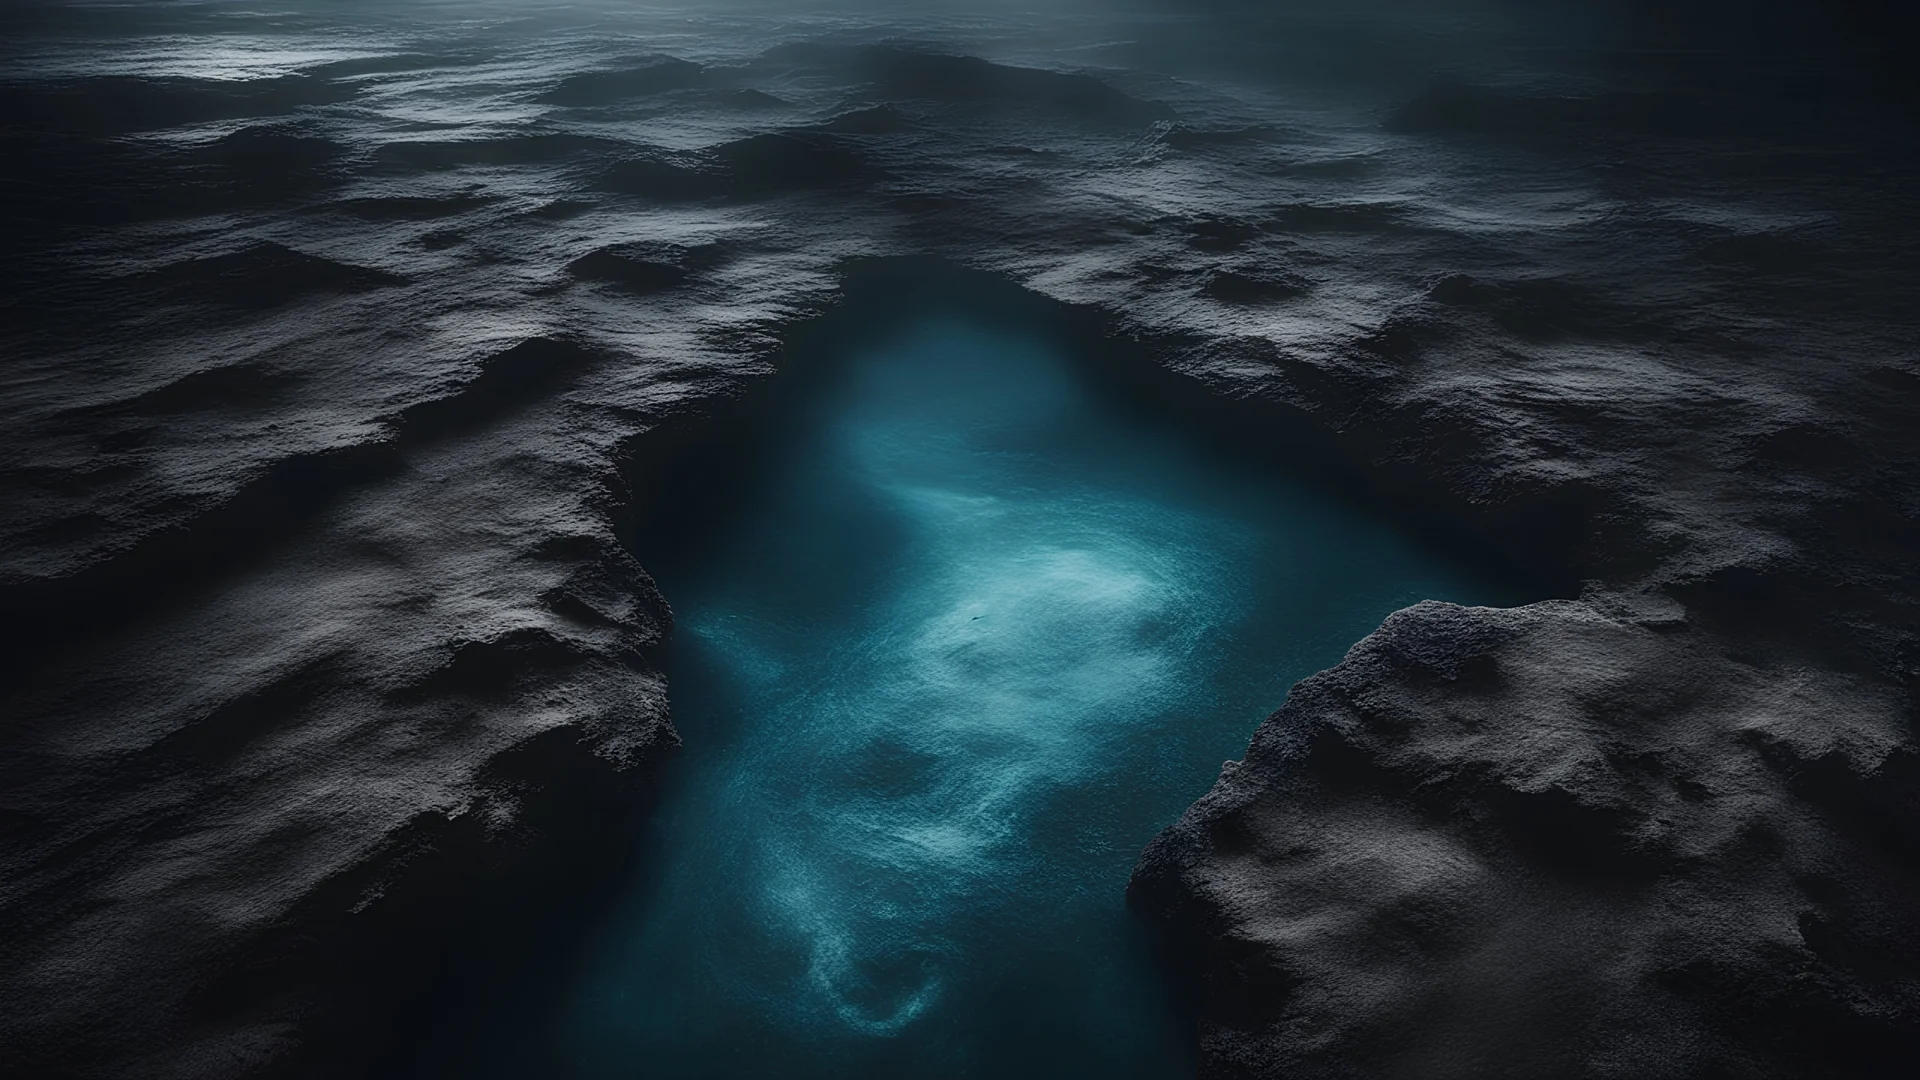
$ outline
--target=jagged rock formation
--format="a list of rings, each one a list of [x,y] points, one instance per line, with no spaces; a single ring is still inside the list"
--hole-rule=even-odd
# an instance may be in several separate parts
[[[1649,616],[1590,602],[1550,602],[1508,611],[1427,603],[1398,613],[1335,668],[1302,682],[1205,798],[1148,850],[1130,887],[1134,901],[1175,928],[1204,989],[1203,1076],[1893,1076],[1914,1055],[1915,943],[1906,914],[1913,891],[1916,761],[1905,703],[1872,681],[1798,664],[1729,657],[1727,640],[1666,610]]]

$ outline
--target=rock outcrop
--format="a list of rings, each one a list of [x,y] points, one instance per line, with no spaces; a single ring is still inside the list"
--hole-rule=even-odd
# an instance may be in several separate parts
[[[1920,991],[1909,905],[1918,881],[1910,860],[1920,836],[1919,774],[1906,703],[1871,680],[1732,653],[1727,639],[1678,618],[1563,600],[1503,611],[1427,603],[1397,613],[1334,668],[1302,682],[1206,796],[1147,850],[1129,890],[1135,906],[1164,921],[1201,992],[1203,1076],[1637,1077],[1893,1076],[1914,1060]]]

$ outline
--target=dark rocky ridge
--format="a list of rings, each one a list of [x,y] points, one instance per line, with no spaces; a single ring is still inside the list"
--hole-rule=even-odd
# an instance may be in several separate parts
[[[700,65],[666,56],[653,63],[630,68],[582,73],[568,76],[552,89],[539,97],[542,102],[566,106],[588,106],[606,104],[625,98],[644,96],[699,86],[705,81],[705,73]]]
[[[1016,282],[1159,360],[1139,390],[1230,439],[1473,527],[1490,542],[1590,583],[1581,599],[1508,612],[1416,608],[1299,691],[1213,791],[1143,861],[1133,901],[1166,921],[1200,989],[1208,1075],[1865,1075],[1913,1056],[1913,553],[1919,546],[1906,161],[1847,133],[1691,142],[1610,96],[1418,70],[1381,103],[1314,111],[1254,87],[1155,81],[1159,62],[1116,48],[1104,84],[1083,73],[829,45],[686,60],[720,83],[794,102],[771,131],[696,85],[649,95],[594,93],[593,112],[676,108],[710,136],[686,151],[553,118],[475,120],[433,144],[379,109],[415,105],[422,71],[479,65],[513,42],[456,55],[430,24],[385,55],[233,84],[21,76],[5,181],[24,194],[8,298],[54,298],[10,329],[3,590],[13,671],[0,746],[0,1041],[23,1076],[356,1075],[362,1050],[414,996],[470,969],[443,970],[523,918],[603,859],[673,739],[648,653],[670,616],[619,538],[648,454],[769,370],[783,334],[828,304],[847,258],[928,251]],[[141,289],[263,243],[278,269],[280,305],[148,304]],[[595,26],[573,32],[580,71],[527,63],[514,105],[652,51]],[[1227,274],[1312,287],[1249,303]],[[628,290],[605,285],[630,262],[672,267]],[[1379,129],[1407,101],[1431,114],[1420,132]],[[166,32],[202,33],[192,14],[156,13]],[[1422,99],[1435,74],[1479,91]],[[122,137],[187,123],[183,144]]]
[[[1136,906],[1170,922],[1203,990],[1203,1076],[1893,1076],[1915,1059],[1916,956],[1907,913],[1915,887],[1916,766],[1906,702],[1872,681],[1789,663],[1755,664],[1727,657],[1727,639],[1662,612],[1651,617],[1592,600],[1496,611],[1427,604],[1398,613],[1335,668],[1300,684],[1206,797],[1146,852],[1129,891]]]

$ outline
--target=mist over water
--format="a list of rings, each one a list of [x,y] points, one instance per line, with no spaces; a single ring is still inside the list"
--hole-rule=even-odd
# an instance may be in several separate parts
[[[642,552],[679,614],[671,683],[676,718],[689,743],[655,834],[654,870],[585,941],[585,965],[521,995],[547,1004],[544,1015],[518,1015],[481,1075],[676,1076],[1182,1076],[1194,1067],[1182,1020],[1122,903],[1126,878],[1141,846],[1184,807],[1300,677],[1329,664],[1390,611],[1424,597],[1485,601],[1496,591],[1314,492],[1215,455],[1118,407],[1042,336],[999,330],[981,317],[926,317],[857,352],[814,386],[790,432],[777,438],[720,539],[689,556]]]

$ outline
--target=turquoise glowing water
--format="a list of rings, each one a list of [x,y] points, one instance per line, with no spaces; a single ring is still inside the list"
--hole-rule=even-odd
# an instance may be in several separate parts
[[[810,397],[718,541],[652,563],[678,614],[673,707],[688,744],[659,820],[647,878],[589,938],[585,964],[540,990],[545,1016],[504,1038],[483,1073],[601,1077],[1173,1077],[1191,1074],[1190,1041],[1122,901],[1126,878],[1142,846],[1203,790],[1295,680],[1332,662],[1392,610],[1423,597],[1487,600],[1490,591],[1376,522],[1271,474],[1238,467],[1091,394],[1082,372],[1042,340],[929,317],[863,349]]]

